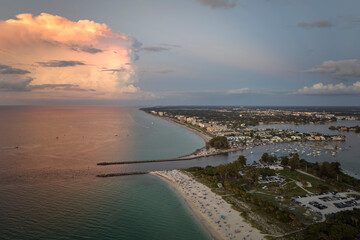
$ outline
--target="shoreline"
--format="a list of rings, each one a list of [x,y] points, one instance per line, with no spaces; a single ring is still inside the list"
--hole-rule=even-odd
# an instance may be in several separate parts
[[[211,141],[212,137],[195,129],[189,127],[183,124],[181,124],[172,120],[171,118],[167,117],[160,117],[158,118],[163,119],[167,121],[177,125],[184,128],[185,129],[194,133],[203,139],[206,144],[210,139]],[[156,115],[151,115],[154,116]]]
[[[190,212],[194,215],[195,219],[199,222],[208,233],[210,235],[212,239],[217,240],[223,240],[222,236],[217,233],[209,224],[203,216],[197,211],[195,207],[181,192],[172,180],[163,175],[162,175],[157,172],[151,172],[148,174],[150,174],[154,175],[158,177],[169,184],[173,191],[174,191],[179,194],[179,196],[183,199],[190,210]]]
[[[170,184],[171,187],[176,190],[185,201],[187,205],[197,219],[209,233],[212,238],[217,240],[234,239],[264,239],[265,235],[245,221],[238,211],[234,210],[229,203],[225,202],[220,196],[211,191],[211,189],[178,170],[172,170],[170,171],[155,171],[149,173],[157,176]]]
[[[160,119],[162,119],[179,126],[182,127],[187,130],[194,133],[200,137],[202,138],[205,143],[206,144],[210,139],[211,141],[212,137],[192,128],[189,127],[183,124],[181,124],[172,120],[171,118],[167,117],[161,117],[157,115],[155,115],[140,109],[137,109],[145,113],[150,115],[151,116],[156,117]]]

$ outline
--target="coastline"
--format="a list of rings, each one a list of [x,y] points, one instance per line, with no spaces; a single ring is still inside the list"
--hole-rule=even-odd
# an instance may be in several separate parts
[[[180,196],[185,202],[188,207],[195,217],[196,219],[205,229],[208,232],[212,239],[217,240],[223,240],[222,236],[217,233],[213,228],[200,213],[196,209],[196,208],[190,200],[186,198],[179,188],[178,187],[173,180],[163,175],[158,172],[151,172],[148,174],[152,174],[158,177],[169,184],[172,189],[177,192]]]
[[[185,129],[194,133],[203,139],[203,140],[206,144],[210,139],[211,141],[212,137],[196,130],[187,126],[183,124],[181,124],[172,120],[171,118],[167,117],[161,117],[157,115],[151,114],[148,112],[144,111],[140,109],[137,110],[139,110],[154,117],[165,120],[169,122],[177,125],[184,128]]]
[[[212,137],[196,130],[187,126],[183,124],[181,124],[172,120],[171,118],[167,117],[160,117],[160,119],[163,119],[167,121],[177,125],[186,129],[194,133],[199,136],[203,139],[205,143],[209,141]]]
[[[169,183],[171,187],[177,191],[182,197],[195,216],[208,232],[212,238],[217,240],[232,239],[264,239],[265,235],[245,221],[238,211],[232,209],[231,205],[224,201],[222,197],[212,192],[210,188],[196,181],[192,178],[178,170],[174,170],[170,171],[157,171],[149,173],[159,177]]]
[[[212,139],[212,137],[195,129],[189,127],[185,125],[172,120],[171,118],[167,117],[160,117],[156,115],[151,114],[145,111],[142,111],[145,113],[157,118],[165,120],[171,123],[181,127],[197,135],[202,138],[205,143],[205,144]],[[232,152],[241,151],[245,149],[243,148],[231,148],[233,149],[224,150],[220,152],[211,153],[207,153],[200,155],[198,155],[196,150],[188,155],[180,156],[173,159],[182,160],[190,160],[198,158],[213,156]],[[197,150],[199,150],[204,150],[206,146],[205,146]]]

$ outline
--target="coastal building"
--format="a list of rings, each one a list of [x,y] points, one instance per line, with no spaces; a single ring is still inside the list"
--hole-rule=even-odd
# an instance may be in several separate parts
[[[345,137],[341,136],[334,136],[330,138],[334,141],[344,141],[345,139]]]
[[[284,168],[282,166],[278,165],[272,165],[268,166],[268,167],[273,170],[278,171],[284,170]]]
[[[184,121],[186,121],[186,117],[182,115],[176,115],[175,118],[179,120],[180,121],[186,122]]]
[[[212,125],[211,125],[207,127],[207,131],[214,133],[219,132],[223,132],[228,130],[227,126],[217,125],[218,124],[214,124]]]

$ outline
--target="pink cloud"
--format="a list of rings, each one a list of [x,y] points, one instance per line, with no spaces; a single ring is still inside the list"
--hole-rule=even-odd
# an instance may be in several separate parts
[[[0,63],[15,68],[20,68],[29,73],[24,76],[11,75],[11,78],[0,74],[0,83],[22,82],[20,78],[32,79],[28,84],[27,88],[32,89],[31,94],[35,94],[41,91],[54,92],[54,96],[59,95],[68,97],[72,96],[76,97],[80,96],[108,98],[119,98],[140,92],[136,84],[137,80],[135,64],[130,64],[133,60],[133,47],[136,43],[136,40],[124,34],[115,32],[105,24],[87,20],[72,21],[60,16],[43,13],[37,16],[26,13],[16,15],[16,19],[11,19],[4,21],[0,21]],[[61,88],[35,88],[30,86],[53,86],[58,84],[78,86],[79,89],[91,89],[91,91],[72,92],[57,94],[67,89]],[[122,69],[122,71],[104,71],[104,69]]]

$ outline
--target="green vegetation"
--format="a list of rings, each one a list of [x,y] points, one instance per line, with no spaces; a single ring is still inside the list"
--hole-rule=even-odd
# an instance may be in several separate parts
[[[304,235],[305,239],[311,240],[315,240],[319,239],[326,240],[358,239],[357,237],[360,233],[360,209],[355,209],[352,211],[344,211],[337,214],[333,216],[328,217],[325,222],[317,223],[310,226],[305,230]]]
[[[185,170],[191,173],[196,177],[204,179],[208,182],[211,187],[217,187],[217,183],[221,183],[226,191],[235,195],[237,199],[244,201],[260,209],[276,219],[277,220],[284,223],[289,223],[294,226],[299,227],[303,225],[296,219],[295,215],[285,210],[278,207],[277,204],[263,199],[254,194],[249,193],[248,189],[257,185],[258,185],[258,180],[260,175],[264,176],[275,175],[275,171],[268,169],[257,169],[252,166],[245,166],[246,159],[244,156],[240,156],[236,161],[228,164],[224,164],[214,167],[208,166],[204,168],[198,167],[193,167]],[[245,172],[241,177],[239,171],[243,171]]]
[[[239,156],[237,160],[241,166],[242,167],[244,167],[246,164],[247,160],[245,156],[241,155],[242,156]]]
[[[337,130],[337,127],[333,126],[330,126],[329,129],[332,130]]]
[[[246,126],[255,126],[260,124],[283,123],[305,124],[310,123],[325,123],[331,121],[336,121],[335,117],[331,118],[325,117],[317,117],[322,114],[324,109],[313,108],[312,110],[307,108],[279,107],[274,107],[270,108],[266,107],[238,107],[232,106],[213,107],[195,106],[191,107],[185,106],[169,106],[167,107],[153,107],[140,109],[149,112],[153,111],[160,112],[166,112],[168,116],[173,117],[177,115],[181,115],[187,117],[197,117],[202,121],[207,123],[214,122],[225,125],[230,129],[236,130],[244,128]],[[355,116],[360,115],[357,111],[353,113],[348,111],[348,109],[336,109],[336,114],[349,115]],[[291,114],[294,113],[309,112],[309,111],[313,113],[309,115],[305,114]],[[334,109],[328,109],[327,113],[334,113]]]
[[[224,136],[218,136],[213,138],[209,141],[208,145],[217,149],[229,149],[229,144],[227,138]]]
[[[318,177],[324,180],[329,183],[334,185],[341,190],[345,190],[349,188],[349,187],[353,188],[358,191],[360,190],[360,180],[350,176],[346,174],[341,171],[341,166],[339,162],[325,162],[317,163],[319,162],[314,163],[308,162],[303,159],[300,162],[300,169]],[[326,191],[326,189],[323,190]]]
[[[203,168],[199,167],[195,167],[184,170],[189,172],[198,180],[212,188],[214,191],[222,195],[230,195],[225,198],[237,209],[243,212],[242,215],[250,221],[260,218],[264,220],[260,222],[255,221],[255,225],[266,232],[271,231],[274,227],[281,231],[289,232],[304,229],[304,230],[280,239],[353,239],[359,233],[360,225],[360,210],[343,212],[327,218],[326,222],[313,224],[320,219],[320,215],[309,211],[305,208],[291,201],[291,197],[304,195],[310,192],[315,193],[334,191],[340,191],[352,188],[359,188],[360,184],[360,180],[355,179],[341,172],[340,164],[336,162],[310,163],[303,159],[299,159],[299,154],[292,154],[289,156],[280,157],[281,162],[285,166],[284,170],[277,171],[267,168],[257,168],[256,165],[246,165],[246,158],[242,155],[234,162],[227,164],[223,164],[215,167],[209,166]],[[264,164],[270,164],[276,162],[277,158],[264,153],[259,161]],[[281,179],[277,182],[269,182],[268,179],[275,179]],[[242,207],[245,202],[247,207]]]
[[[290,181],[295,181],[304,183],[308,181],[311,185],[311,187],[306,187],[306,189],[314,193],[319,193],[338,190],[339,189],[335,186],[334,186],[319,178],[315,178],[310,175],[307,175],[297,171],[293,171],[290,169],[286,168],[285,167],[283,171],[279,171],[281,175],[282,176]],[[294,196],[297,196],[307,194],[306,192],[305,192],[294,183],[296,182],[293,182],[286,184],[287,189],[286,187],[282,193],[283,197],[287,199],[289,199]]]
[[[261,163],[270,164],[275,163],[273,162],[277,161],[277,157],[272,155],[267,154],[269,153],[264,153],[261,158],[260,161]]]
[[[299,160],[299,155],[296,153],[291,155],[291,158],[285,156],[281,157],[281,162],[283,166],[289,166],[293,170],[297,169],[301,170],[318,177],[331,184],[335,186],[340,190],[345,190],[351,187],[358,191],[360,190],[360,180],[350,176],[346,174],[341,171],[341,164],[338,162],[327,162],[327,161],[319,163],[318,162],[314,163],[309,162],[303,159]],[[320,192],[324,192],[328,191],[328,186],[319,186]]]

